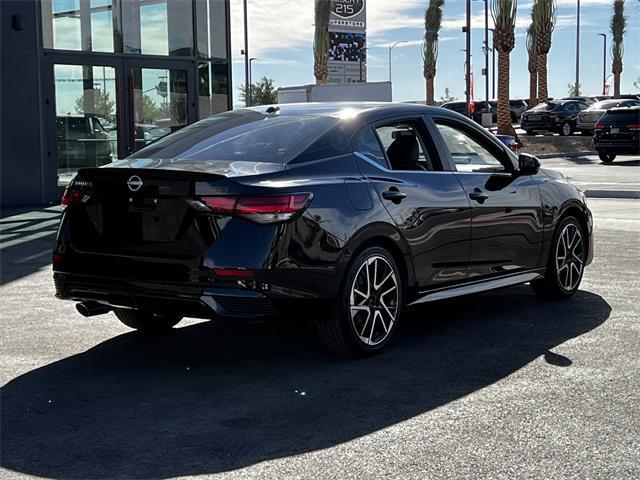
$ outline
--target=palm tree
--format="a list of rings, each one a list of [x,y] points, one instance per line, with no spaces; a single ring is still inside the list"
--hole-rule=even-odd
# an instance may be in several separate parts
[[[499,134],[503,134],[516,136],[511,120],[509,100],[510,53],[515,45],[515,37],[514,33],[517,13],[517,0],[492,0],[491,5],[491,11],[494,23],[494,37],[493,35],[494,47],[498,53],[498,88],[497,111],[497,129]]]
[[[537,93],[538,71],[537,68],[537,59],[535,35],[535,27],[532,22],[526,29],[526,46],[528,54],[528,69],[530,76],[530,90],[528,106],[531,108],[538,104]]]
[[[327,63],[329,50],[329,21],[331,10],[331,0],[315,0],[315,28],[313,49],[314,53],[314,73],[317,84],[322,85],[327,82],[328,74],[328,67]]]
[[[532,10],[532,18],[535,29],[535,34],[536,50],[538,61],[538,102],[546,102],[548,98],[547,69],[547,56],[551,46],[551,38],[555,26],[557,10],[555,0],[535,0]]]
[[[424,22],[425,26],[425,31],[422,48],[423,68],[423,74],[426,81],[426,101],[427,105],[434,105],[434,78],[436,74],[436,65],[438,53],[438,34],[441,26],[442,14],[442,8],[444,4],[444,0],[430,0],[429,5],[425,12]]]
[[[620,96],[620,86],[621,74],[623,70],[623,63],[622,63],[624,51],[623,39],[626,26],[626,18],[624,15],[624,0],[615,0],[613,6],[613,15],[610,24],[613,39],[612,42],[612,70],[614,77],[614,96]]]

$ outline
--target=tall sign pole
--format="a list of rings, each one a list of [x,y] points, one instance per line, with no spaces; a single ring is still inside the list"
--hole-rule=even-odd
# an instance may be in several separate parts
[[[486,102],[485,107],[486,112],[490,112],[489,99],[489,59],[488,26],[488,0],[485,0],[485,15],[484,48],[484,56],[485,64],[484,68],[485,82],[485,98]]]
[[[471,0],[466,0],[466,70],[465,74],[466,92],[466,106],[467,116],[471,118],[471,110],[470,106],[471,100]]]
[[[579,94],[578,90],[579,88],[579,70],[580,48],[580,0],[577,0],[577,13],[576,36],[576,53],[575,76],[575,86],[576,94]]]

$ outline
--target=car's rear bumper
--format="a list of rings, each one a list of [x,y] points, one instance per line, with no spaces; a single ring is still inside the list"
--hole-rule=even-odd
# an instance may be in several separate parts
[[[594,139],[593,146],[596,151],[604,151],[612,153],[629,154],[640,154],[640,143],[636,140],[600,140]]]
[[[555,125],[552,119],[548,117],[544,117],[539,119],[533,120],[527,117],[522,117],[521,122],[521,129],[526,130],[551,130],[555,128]]]
[[[172,313],[190,317],[203,318],[234,317],[259,317],[272,316],[282,313],[285,309],[277,307],[278,303],[282,303],[282,299],[271,300],[268,295],[254,290],[235,288],[215,288],[118,279],[111,279],[58,272],[54,272],[54,281],[57,298],[76,301],[93,301],[114,308],[130,308],[162,313]]]

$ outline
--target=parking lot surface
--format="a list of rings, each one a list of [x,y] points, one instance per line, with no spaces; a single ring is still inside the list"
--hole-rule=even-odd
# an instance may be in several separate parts
[[[479,479],[548,478],[640,479],[640,307],[638,302],[640,261],[640,199],[589,198],[595,221],[595,261],[586,271],[581,291],[567,302],[540,302],[527,285],[430,305],[409,311],[389,350],[370,360],[344,360],[325,353],[309,325],[185,321],[170,335],[147,339],[121,325],[112,314],[85,319],[76,313],[73,303],[54,300],[49,256],[58,215],[56,208],[3,213],[0,225],[2,248],[1,448],[1,479],[33,477],[90,479],[133,478],[318,478]],[[560,169],[584,185],[619,183],[611,192],[637,189],[638,163],[605,166],[610,171],[629,168],[621,177],[593,173],[602,165],[549,158],[542,166]]]

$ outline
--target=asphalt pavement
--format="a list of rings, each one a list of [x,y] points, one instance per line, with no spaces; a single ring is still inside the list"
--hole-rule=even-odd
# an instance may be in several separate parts
[[[325,353],[309,325],[184,321],[172,334],[148,339],[122,326],[112,314],[86,319],[76,313],[73,303],[54,300],[49,259],[58,208],[7,211],[0,220],[2,325],[0,387],[1,400],[0,477],[6,479],[33,477],[88,479],[214,478],[237,479],[339,478],[456,479],[640,479],[640,311],[637,296],[640,291],[640,199],[589,198],[595,221],[595,261],[586,271],[581,290],[567,302],[540,302],[527,285],[425,306],[409,312],[388,351],[370,360],[344,360]],[[638,190],[638,158],[608,166],[565,159],[543,159],[543,166],[560,169],[591,190],[616,182],[610,192]]]

